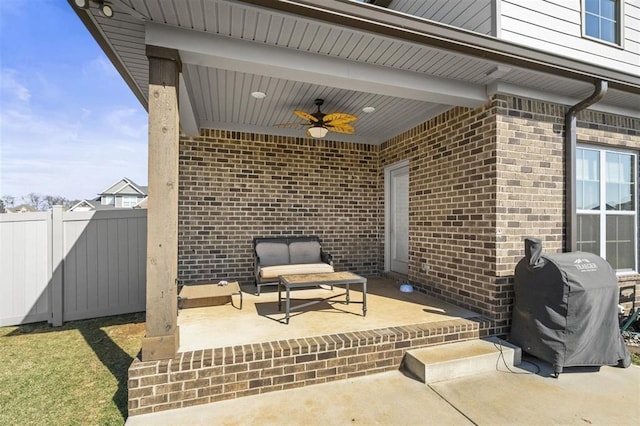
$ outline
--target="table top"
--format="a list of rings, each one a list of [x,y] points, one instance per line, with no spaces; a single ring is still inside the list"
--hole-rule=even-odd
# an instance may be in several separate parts
[[[362,283],[366,283],[367,279],[363,277],[350,272],[331,272],[328,273],[298,274],[286,275],[281,276],[281,280],[285,285],[308,284],[331,284]]]
[[[187,285],[183,286],[179,294],[180,297],[184,299],[192,299],[211,297],[227,296],[239,293],[240,289],[238,282],[230,282],[225,285],[221,285],[218,283],[208,283]]]

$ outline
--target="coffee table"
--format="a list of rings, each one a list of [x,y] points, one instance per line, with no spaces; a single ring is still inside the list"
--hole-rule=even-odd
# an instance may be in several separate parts
[[[291,310],[295,310],[337,297],[342,296],[342,294],[336,295],[302,304],[297,306],[292,309],[290,305],[290,291],[301,288],[306,287],[325,285],[336,286],[345,285],[346,291],[346,304],[350,304],[350,297],[349,288],[350,284],[362,284],[363,288],[362,294],[363,296],[362,301],[355,301],[352,303],[361,303],[363,306],[363,317],[366,316],[367,309],[366,302],[366,295],[367,279],[363,277],[350,272],[332,272],[330,273],[298,274],[280,276],[278,284],[278,307],[280,312],[282,309],[282,290],[286,289],[286,300],[285,321],[288,325]]]

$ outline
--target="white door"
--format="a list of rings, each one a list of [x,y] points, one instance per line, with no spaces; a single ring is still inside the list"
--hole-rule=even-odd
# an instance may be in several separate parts
[[[386,196],[387,208],[387,228],[386,232],[387,250],[385,250],[387,258],[385,262],[385,266],[387,270],[404,274],[408,274],[408,259],[409,255],[408,250],[409,212],[409,168],[407,163],[403,162],[395,166],[391,166],[387,171],[386,175],[387,185],[386,183],[387,192]]]

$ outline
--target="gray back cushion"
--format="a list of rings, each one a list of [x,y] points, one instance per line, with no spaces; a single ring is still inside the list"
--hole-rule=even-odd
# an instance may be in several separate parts
[[[296,264],[321,263],[321,245],[316,241],[305,241],[303,242],[292,242],[289,246],[289,252],[291,264]]]
[[[283,242],[261,242],[256,245],[256,252],[260,262],[260,266],[268,266],[289,264],[289,249],[287,243]]]

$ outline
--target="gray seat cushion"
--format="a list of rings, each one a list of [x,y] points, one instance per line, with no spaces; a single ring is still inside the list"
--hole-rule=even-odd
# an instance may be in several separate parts
[[[321,263],[321,247],[318,241],[303,241],[301,242],[291,242],[289,245],[289,256],[291,264],[310,264]]]
[[[274,242],[263,242],[256,245],[256,253],[260,262],[260,266],[267,266],[288,264],[290,263],[289,250],[288,244],[284,242],[280,243]]]

